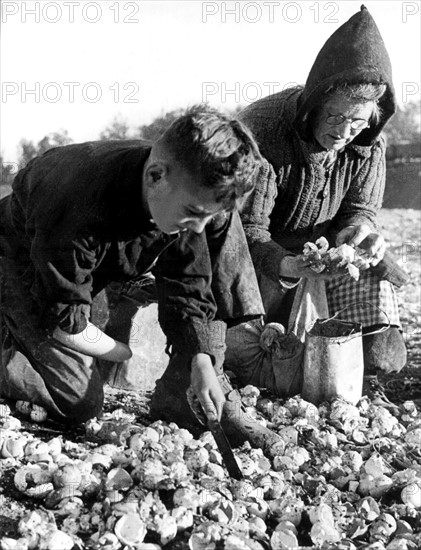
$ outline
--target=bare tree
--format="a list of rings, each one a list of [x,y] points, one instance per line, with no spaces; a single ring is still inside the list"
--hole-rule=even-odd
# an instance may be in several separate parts
[[[105,128],[105,130],[100,133],[100,140],[123,140],[128,138],[129,127],[126,120],[122,119],[119,117],[115,117],[110,125]]]
[[[178,109],[169,112],[161,116],[156,118],[151,124],[147,125],[143,125],[138,128],[138,133],[141,138],[148,140],[153,142],[157,140],[165,131],[184,111],[183,109]]]
[[[24,139],[21,140],[19,144],[21,151],[19,159],[19,166],[22,167],[26,165],[32,158],[42,155],[48,150],[53,148],[70,144],[73,140],[69,136],[67,130],[62,130],[58,132],[53,132],[43,137],[36,145],[31,141]]]

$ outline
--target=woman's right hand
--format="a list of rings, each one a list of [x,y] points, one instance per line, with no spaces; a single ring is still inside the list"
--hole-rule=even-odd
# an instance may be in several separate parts
[[[349,275],[345,267],[338,267],[334,272],[328,271],[326,269],[319,273],[312,269],[308,261],[306,261],[302,255],[293,256],[289,255],[281,259],[279,273],[280,277],[297,278],[303,278],[323,280],[329,280],[346,275]]]

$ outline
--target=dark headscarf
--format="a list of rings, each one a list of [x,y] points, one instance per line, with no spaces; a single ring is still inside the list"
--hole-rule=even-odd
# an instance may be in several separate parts
[[[361,6],[361,10],[353,16],[330,36],[318,54],[309,74],[300,100],[295,121],[295,125],[300,134],[305,138],[310,137],[309,118],[309,113],[324,103],[326,91],[339,85],[344,82],[351,84],[369,83],[386,85],[386,91],[378,102],[381,109],[381,116],[379,122],[362,131],[353,141],[354,144],[368,146],[375,142],[379,134],[387,122],[396,111],[396,101],[392,78],[392,72],[390,59],[377,25],[365,6]]]

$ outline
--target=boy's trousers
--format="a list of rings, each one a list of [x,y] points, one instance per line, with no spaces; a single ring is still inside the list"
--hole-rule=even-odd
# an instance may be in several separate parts
[[[103,400],[103,383],[99,363],[96,359],[72,350],[54,339],[46,330],[37,327],[37,323],[28,298],[29,289],[25,284],[25,278],[12,260],[2,257],[0,263],[0,396],[29,401],[45,407],[52,416],[60,420],[81,422],[97,415],[102,408]]]

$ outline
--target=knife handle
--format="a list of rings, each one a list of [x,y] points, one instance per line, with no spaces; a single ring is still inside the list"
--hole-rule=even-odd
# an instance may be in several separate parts
[[[190,385],[186,391],[186,397],[190,408],[198,421],[201,425],[206,426],[208,421],[205,413],[198,398]]]

